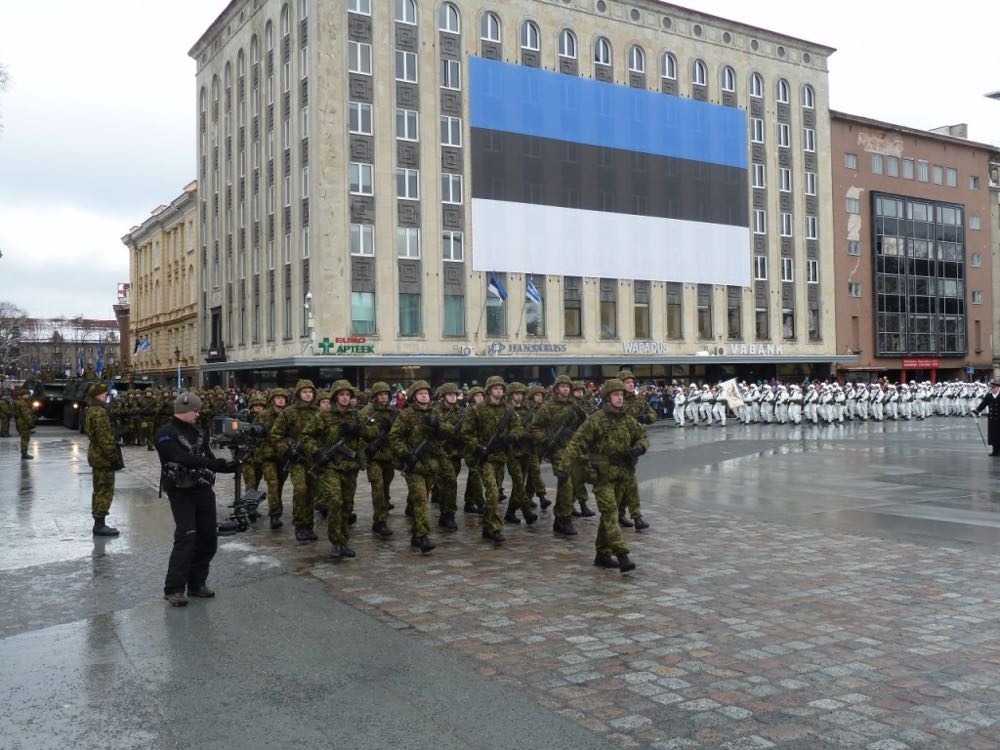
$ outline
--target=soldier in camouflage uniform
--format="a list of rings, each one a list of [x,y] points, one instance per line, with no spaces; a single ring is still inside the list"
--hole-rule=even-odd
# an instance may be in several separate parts
[[[329,557],[335,560],[355,557],[355,551],[348,546],[350,520],[357,483],[357,475],[361,467],[363,452],[362,440],[375,439],[378,433],[374,423],[361,424],[357,410],[350,405],[352,398],[351,384],[345,380],[338,380],[331,387],[333,405],[326,409],[321,409],[303,426],[302,443],[313,464],[309,472],[316,476],[317,501],[328,509],[328,538],[332,545]],[[328,452],[342,441],[341,448],[331,456]]]
[[[114,467],[118,458],[118,447],[111,426],[107,407],[108,391],[107,384],[99,383],[92,386],[89,391],[91,402],[86,412],[84,430],[89,440],[87,459],[92,471],[93,492],[92,497],[93,535],[98,536],[119,536],[119,530],[106,525],[106,519],[112,503],[115,482]]]
[[[569,536],[577,534],[572,522],[573,498],[573,479],[569,471],[563,471],[562,454],[569,439],[585,418],[581,408],[571,396],[571,379],[563,374],[555,379],[553,396],[538,408],[532,422],[532,432],[543,458],[550,460],[557,479],[553,532]]]
[[[10,437],[10,421],[12,413],[12,406],[8,395],[4,392],[0,392],[0,437]]]
[[[457,530],[458,526],[455,517],[457,510],[457,477],[460,470],[462,449],[460,441],[456,439],[456,428],[466,411],[457,406],[458,387],[453,383],[444,383],[436,389],[437,400],[431,411],[438,424],[432,424],[437,430],[437,436],[443,440],[443,455],[439,463],[439,469],[434,479],[433,501],[437,502],[440,515],[438,526],[448,530]]]
[[[314,504],[316,485],[314,477],[308,473],[312,459],[301,445],[302,434],[307,422],[314,418],[319,409],[313,403],[316,389],[311,380],[303,379],[296,383],[293,403],[282,410],[275,420],[270,432],[269,441],[278,453],[286,455],[293,488],[293,521],[297,541],[308,542],[319,540],[314,531]]]
[[[640,425],[653,424],[656,420],[656,413],[645,398],[635,393],[635,375],[629,370],[623,369],[618,372],[617,377],[625,385],[624,408],[625,412],[636,419]],[[631,476],[631,482],[626,485],[620,499],[619,514],[619,522],[622,526],[629,527],[634,526],[637,533],[650,527],[641,515],[640,502],[637,481],[633,472]],[[626,517],[626,509],[631,517],[631,522]]]
[[[515,513],[520,510],[527,524],[533,524],[537,519],[537,515],[532,511],[531,499],[526,490],[525,484],[528,472],[529,457],[534,454],[534,442],[530,432],[531,415],[525,397],[528,389],[521,383],[515,381],[508,386],[508,397],[510,408],[514,409],[514,418],[520,426],[518,438],[512,438],[507,447],[507,469],[512,481],[512,490],[504,521],[511,524],[519,524],[520,520]]]
[[[171,389],[165,389],[160,392],[157,406],[154,415],[154,435],[160,428],[169,423],[173,416],[173,403],[177,394]]]
[[[389,489],[394,477],[394,468],[391,448],[389,444],[389,432],[400,412],[389,402],[390,388],[386,382],[376,382],[371,389],[371,400],[361,411],[361,420],[365,422],[373,421],[379,433],[366,447],[366,474],[371,486],[373,510],[373,533],[383,538],[391,536],[392,532],[387,523],[389,511]]]
[[[435,435],[436,429],[432,426],[434,418],[430,410],[430,386],[426,381],[418,380],[411,385],[408,395],[409,403],[392,425],[389,438],[394,458],[402,466],[408,489],[407,501],[413,510],[411,545],[420,549],[424,555],[436,547],[429,539],[428,498],[443,455]]]
[[[29,392],[25,389],[21,389],[13,406],[13,411],[16,428],[20,438],[21,460],[27,460],[35,458],[28,453],[29,442],[34,420],[32,412],[32,408],[29,399]]]
[[[480,466],[484,493],[484,510],[482,532],[483,538],[498,543],[506,540],[502,532],[503,522],[499,513],[499,480],[507,457],[506,448],[520,440],[524,428],[504,400],[505,383],[502,377],[494,375],[486,380],[486,400],[474,407],[462,427],[462,435],[466,442],[467,454],[471,454]]]
[[[467,472],[466,486],[464,494],[464,513],[482,514],[484,500],[481,473],[473,456],[467,453],[464,457],[468,471]],[[485,399],[485,390],[477,386],[469,390],[469,399],[466,409],[470,409],[474,406],[482,403]]]
[[[600,524],[597,535],[595,565],[608,568],[617,567],[623,574],[636,567],[630,559],[618,522],[618,502],[628,483],[634,479],[635,461],[648,450],[648,438],[642,426],[624,410],[625,387],[621,380],[611,379],[602,386],[603,403],[600,409],[591,414],[570,440],[562,457],[564,470],[571,464],[589,464],[594,475],[594,489],[600,516]]]
[[[571,514],[575,517],[592,517],[597,514],[587,506],[588,495],[586,484],[586,474],[583,466],[578,464],[572,467],[571,472],[573,483],[574,502],[579,505],[579,510],[574,509]],[[595,407],[593,395],[589,391],[584,382],[578,380],[572,382],[572,397],[580,406],[583,410],[584,414],[588,415],[594,411]]]
[[[284,470],[284,465],[287,459],[287,450],[282,446],[276,446],[269,436],[261,443],[254,454],[253,459],[261,468],[261,474],[265,482],[271,530],[277,530],[283,526],[282,516],[283,512],[282,496],[283,486],[287,477]],[[266,407],[254,418],[254,424],[266,424],[270,429],[285,406],[287,395],[285,389],[275,388],[268,393]]]
[[[546,495],[546,487],[540,473],[540,446],[535,439],[533,431],[529,431],[532,450],[528,457],[527,472],[525,483],[527,493],[531,496],[537,496],[542,510],[547,509],[551,504]],[[533,385],[528,388],[529,425],[535,414],[545,400],[546,394],[545,388],[539,385]]]
[[[151,388],[144,391],[139,401],[139,442],[146,445],[148,451],[154,451],[153,440],[155,424],[160,405],[156,392]]]
[[[255,450],[254,454],[247,456],[243,463],[242,472],[244,486],[246,490],[258,490],[261,481],[263,477],[263,472],[262,461],[258,460]],[[250,401],[250,413],[246,415],[251,423],[254,422],[259,415],[266,407],[266,403],[265,399],[259,396],[254,396]]]

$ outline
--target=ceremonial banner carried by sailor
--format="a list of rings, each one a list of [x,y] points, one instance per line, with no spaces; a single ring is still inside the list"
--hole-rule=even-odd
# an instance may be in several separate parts
[[[737,380],[734,378],[729,380],[722,382],[719,387],[721,394],[725,399],[729,408],[734,411],[738,408],[744,406],[744,402],[741,397],[737,385]]]
[[[744,110],[470,56],[472,219],[472,265],[476,271],[591,276],[747,286],[751,284],[747,124]]]

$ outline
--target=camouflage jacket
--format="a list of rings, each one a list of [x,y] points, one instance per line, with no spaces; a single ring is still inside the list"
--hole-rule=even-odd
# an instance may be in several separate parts
[[[26,398],[21,397],[14,401],[13,408],[13,414],[18,430],[20,431],[31,427],[33,420],[32,409],[30,401]]]
[[[626,391],[623,409],[628,414],[633,417],[641,424],[653,424],[656,420],[656,412],[650,405],[646,398]]]
[[[554,397],[544,402],[535,412],[532,424],[532,433],[539,450],[543,455],[547,452],[549,458],[556,458],[580,425],[584,422],[585,416],[579,404],[571,396],[564,400]],[[556,434],[562,430],[561,435]]]
[[[6,397],[0,396],[0,418],[7,419],[11,416],[12,411],[10,402]]]
[[[463,419],[467,414],[467,410],[457,404],[450,406],[441,398],[432,408],[432,412],[440,421],[438,436],[442,438],[444,451],[449,458],[460,458],[464,453],[465,447],[461,439],[460,430],[464,423]]]
[[[510,405],[514,410],[514,416],[511,421],[520,424],[520,435],[508,445],[508,455],[512,457],[521,458],[529,456],[536,451],[535,440],[531,428],[533,416],[532,411],[524,401],[520,406],[515,406],[512,401]]]
[[[92,468],[103,469],[111,469],[117,457],[117,444],[112,430],[107,406],[99,401],[94,400],[86,410],[84,431],[89,440],[87,455],[88,463]]]
[[[344,445],[355,453],[355,458],[349,458],[341,452],[333,456],[326,466],[339,471],[358,471],[364,466],[364,441],[376,439],[378,433],[377,428],[370,422],[363,424],[359,421],[359,412],[353,408],[342,409],[335,405],[329,409],[319,411],[304,425],[302,433],[302,444],[307,454],[315,462],[317,453],[325,452],[341,439],[346,437]],[[357,425],[362,429],[358,435],[348,436],[342,433],[341,427],[349,422]]]
[[[471,408],[471,412],[465,420],[462,427],[462,436],[466,445],[467,452],[473,456],[485,449],[488,442],[495,433],[500,428],[492,449],[486,457],[486,461],[493,463],[504,463],[507,456],[507,447],[518,441],[524,433],[524,428],[516,415],[506,401],[494,404],[487,400]],[[500,425],[510,411],[510,417],[502,429]]]
[[[317,414],[319,408],[311,403],[307,404],[298,399],[290,405],[285,407],[280,413],[272,426],[269,437],[269,441],[276,451],[284,451],[286,456],[293,446],[301,441],[306,424]],[[308,454],[301,452],[292,459],[297,463],[307,464],[309,460]]]
[[[255,451],[253,459],[256,462],[283,462],[287,457],[287,450],[285,446],[277,445],[272,441],[270,431],[267,437]],[[253,421],[254,424],[265,424],[272,428],[281,411],[276,410],[273,405],[269,405],[256,416]]]
[[[436,431],[424,423],[424,417],[433,414],[430,405],[424,406],[414,402],[401,412],[390,430],[389,440],[393,456],[399,466],[404,467],[413,459],[414,453],[423,445],[418,458],[408,470],[412,473],[431,475],[439,470],[438,462],[442,454],[440,441],[436,435]]]
[[[374,420],[373,424],[377,430],[377,435],[371,440],[367,442],[375,447],[368,458],[379,461],[392,461],[392,452],[389,440],[389,431],[400,413],[398,409],[390,403],[383,406],[372,400],[360,411],[360,418],[365,421]]]
[[[562,455],[562,468],[567,471],[571,463],[587,463],[596,470],[598,483],[626,478],[634,474],[635,460],[630,454],[632,446],[639,443],[648,450],[648,438],[645,431],[636,419],[623,410],[613,410],[608,403],[590,415],[574,434]]]

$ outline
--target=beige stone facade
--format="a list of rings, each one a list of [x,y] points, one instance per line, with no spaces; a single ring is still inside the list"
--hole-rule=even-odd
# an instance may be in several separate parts
[[[841,367],[844,378],[865,380],[882,375],[924,379],[986,377],[992,374],[994,354],[995,247],[992,229],[995,225],[996,193],[991,187],[991,146],[940,133],[923,131],[834,111],[831,122],[838,351],[858,355],[858,361]]]
[[[690,378],[727,374],[748,363],[763,366],[758,374],[828,371],[836,359],[829,125],[828,59],[831,48],[650,0],[557,0],[453,1],[457,27],[441,30],[441,2],[402,2],[407,18],[396,21],[390,0],[235,0],[189,51],[197,63],[199,215],[201,353],[211,374],[332,366],[357,369],[358,378],[428,376],[432,367],[447,366],[447,377],[462,377],[467,367],[498,355],[523,378],[546,377],[553,367],[581,375],[627,363],[647,375]],[[529,335],[523,317],[526,274],[503,274],[509,297],[497,335],[487,332],[498,311],[487,314],[487,274],[472,270],[476,240],[471,231],[468,58],[479,55],[737,107],[748,112],[751,233],[746,252],[751,286],[731,287],[623,279],[583,278],[579,286],[580,336],[566,330],[567,277],[549,275],[540,280],[545,322],[538,335]],[[396,170],[403,164],[419,171],[419,198],[399,199]],[[465,202],[443,204],[442,173],[464,176]],[[350,163],[371,165],[371,195],[351,194]],[[400,227],[420,230],[419,257],[399,257]],[[395,118],[400,107],[417,112],[419,136],[400,138]],[[442,233],[464,231],[464,253],[458,262],[444,257]],[[443,146],[442,115],[461,118],[461,147]],[[361,134],[351,132],[352,101],[370,106],[372,126]],[[454,58],[460,67],[458,88],[441,88],[442,65]],[[396,51],[415,51],[415,73],[397,77]],[[370,227],[372,246],[352,252],[352,225]],[[574,66],[560,52],[560,36],[568,29],[576,42]],[[610,66],[594,61],[598,36],[610,43]],[[358,322],[359,310],[370,301],[374,308],[373,330]],[[417,294],[418,328],[402,307],[413,303]],[[522,42],[529,22],[537,32],[537,44]],[[632,47],[643,51],[642,74],[635,70]],[[693,83],[703,65],[705,86]],[[755,210],[764,213],[754,234]],[[487,11],[498,24],[488,30]]]
[[[129,335],[133,343],[132,363],[135,374],[167,383],[174,383],[179,365],[185,386],[197,382],[198,364],[201,358],[197,324],[198,316],[198,259],[196,251],[197,204],[197,182],[193,181],[168,205],[161,205],[152,211],[150,217],[121,238],[130,255]]]

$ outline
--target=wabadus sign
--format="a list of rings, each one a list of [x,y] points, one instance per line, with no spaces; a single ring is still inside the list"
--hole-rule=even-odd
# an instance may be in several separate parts
[[[332,342],[328,336],[316,345],[322,355],[342,355],[365,354],[375,354],[375,345],[367,343],[366,337],[352,336],[347,337],[335,337]]]

